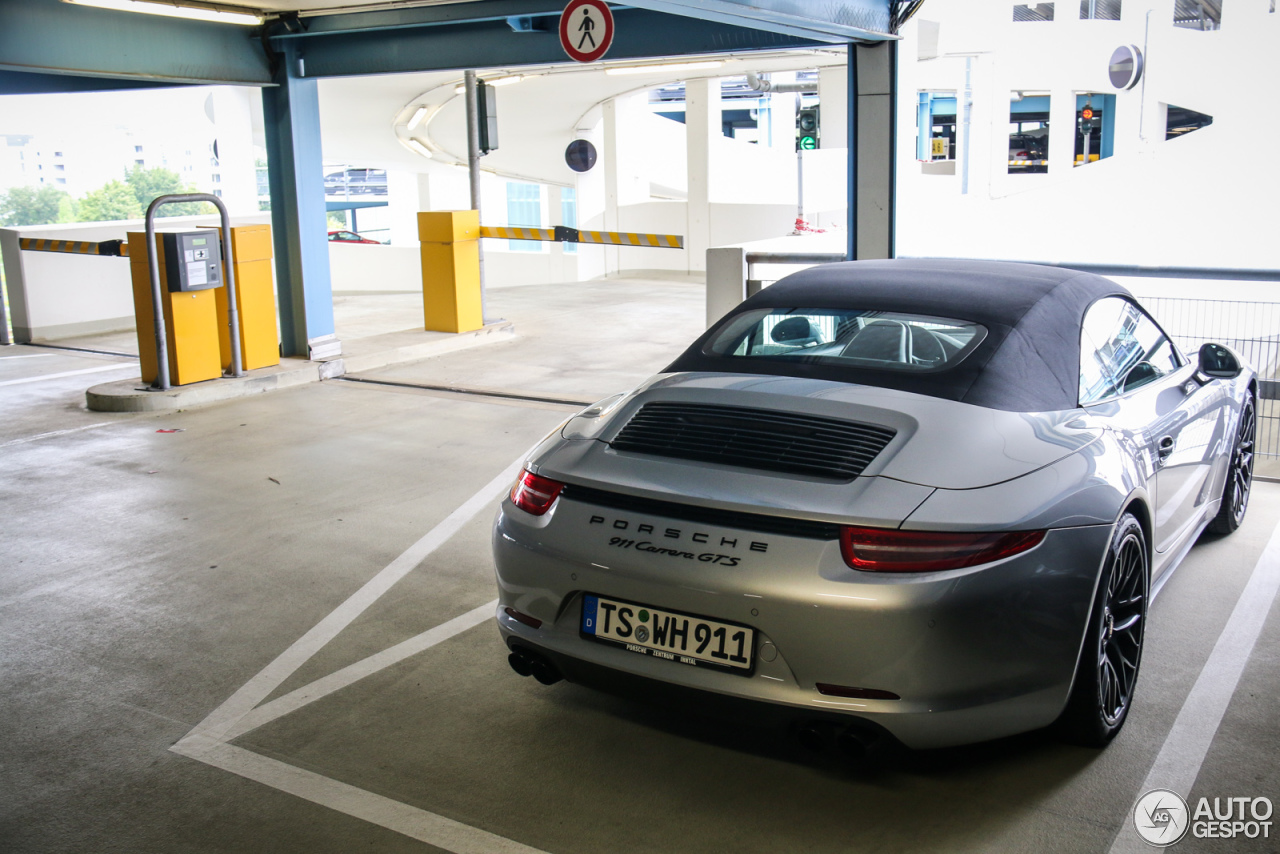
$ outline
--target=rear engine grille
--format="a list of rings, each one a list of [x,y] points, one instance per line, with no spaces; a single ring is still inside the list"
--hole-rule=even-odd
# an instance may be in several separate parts
[[[606,508],[742,530],[819,540],[836,540],[839,536],[839,524],[704,507],[673,502],[639,497],[571,484],[567,484],[561,492],[562,498]]]
[[[643,405],[611,443],[614,449],[843,481],[857,477],[894,437],[895,430],[848,421],[769,410],[713,405],[654,402]]]

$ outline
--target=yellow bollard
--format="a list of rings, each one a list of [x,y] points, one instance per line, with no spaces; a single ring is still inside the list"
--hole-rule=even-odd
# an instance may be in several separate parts
[[[280,353],[271,265],[272,251],[271,228],[266,224],[231,227],[232,257],[240,334],[242,368],[249,370],[280,364]],[[230,368],[232,360],[226,287],[216,289],[220,352],[223,370]]]
[[[419,212],[418,219],[423,285],[424,325],[426,330],[456,333],[474,331],[483,327],[479,274],[479,223],[477,210]]]
[[[173,385],[183,385],[220,377],[222,370],[219,348],[215,289],[186,292],[170,292],[166,285],[166,271],[161,232],[157,232],[154,250],[158,253],[170,380]],[[145,232],[129,232],[128,243],[142,381],[154,382],[158,374],[152,289],[150,280]]]

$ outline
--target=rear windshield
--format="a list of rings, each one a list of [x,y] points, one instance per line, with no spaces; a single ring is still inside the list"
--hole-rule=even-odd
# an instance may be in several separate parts
[[[964,359],[986,337],[986,329],[979,324],[953,319],[882,311],[794,308],[762,308],[731,317],[708,341],[703,350],[709,355],[734,358],[797,361],[871,369],[913,372],[931,372],[949,369]]]

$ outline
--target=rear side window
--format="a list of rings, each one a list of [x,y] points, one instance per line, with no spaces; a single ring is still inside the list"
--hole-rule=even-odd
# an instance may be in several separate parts
[[[987,335],[984,326],[961,320],[892,312],[836,309],[774,308],[750,311],[730,318],[703,348],[708,355],[743,359],[796,360],[821,364],[893,371],[920,372],[942,371],[957,364],[976,348]]]
[[[1155,322],[1136,305],[1124,299],[1109,297],[1096,302],[1086,314],[1081,335],[1080,380],[1079,401],[1082,405],[1101,401],[1130,391],[1155,381],[1181,367],[1184,363],[1176,349]]]

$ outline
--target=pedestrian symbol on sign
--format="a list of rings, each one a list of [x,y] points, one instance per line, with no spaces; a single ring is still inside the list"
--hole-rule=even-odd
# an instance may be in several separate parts
[[[583,34],[577,45],[579,50],[583,50],[586,41],[590,40],[592,50],[597,47],[596,41],[590,32],[595,28],[595,22],[590,16],[590,8],[588,7],[583,9],[583,20],[578,28]]]

